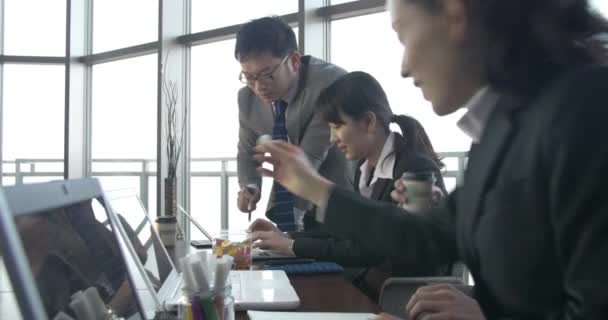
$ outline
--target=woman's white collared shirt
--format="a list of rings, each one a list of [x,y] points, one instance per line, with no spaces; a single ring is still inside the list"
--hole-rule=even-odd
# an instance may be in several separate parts
[[[395,162],[394,141],[395,137],[395,133],[391,132],[385,141],[384,145],[378,160],[377,165],[373,173],[373,176],[369,185],[366,184],[370,176],[370,172],[368,160],[367,160],[359,167],[361,174],[358,183],[359,189],[359,193],[366,198],[371,198],[373,187],[378,179],[393,179],[393,174]]]

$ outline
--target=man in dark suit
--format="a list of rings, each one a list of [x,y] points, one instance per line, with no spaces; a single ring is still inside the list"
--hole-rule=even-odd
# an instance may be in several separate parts
[[[346,73],[342,68],[311,56],[303,56],[298,52],[295,35],[290,26],[277,17],[265,17],[245,23],[238,32],[235,50],[235,55],[241,66],[240,80],[247,85],[238,92],[239,120],[239,136],[237,160],[237,169],[239,184],[241,188],[238,197],[238,208],[244,212],[254,210],[260,198],[261,178],[256,170],[257,164],[253,159],[253,149],[261,135],[272,135],[272,139],[283,139],[302,148],[315,168],[324,176],[341,186],[347,187],[352,184],[353,165],[346,161],[343,155],[329,141],[329,127],[321,120],[314,108],[320,92],[337,78]],[[280,186],[273,185],[267,209],[267,216],[284,231],[291,231],[302,227],[303,214],[311,207],[309,202],[286,194]]]
[[[606,50],[595,35],[608,32],[607,22],[589,10],[587,1],[469,0],[388,0],[394,30],[407,49],[402,66],[404,76],[411,76],[439,115],[450,114],[462,107],[469,109],[460,124],[473,140],[464,185],[453,192],[439,209],[423,214],[405,214],[395,207],[369,201],[335,186],[312,171],[296,147],[276,142],[259,147],[258,159],[274,163],[274,171],[259,169],[280,181],[287,189],[326,208],[325,215],[316,217],[329,229],[339,235],[357,234],[363,244],[383,254],[399,252],[404,259],[429,268],[461,258],[470,269],[475,281],[474,297],[470,298],[447,284],[420,288],[406,306],[410,319],[608,319],[608,201],[605,194],[608,189],[608,127],[605,122],[608,116],[608,68],[602,65],[608,60]],[[408,192],[397,181],[402,196]],[[262,152],[270,152],[271,157],[263,157]]]

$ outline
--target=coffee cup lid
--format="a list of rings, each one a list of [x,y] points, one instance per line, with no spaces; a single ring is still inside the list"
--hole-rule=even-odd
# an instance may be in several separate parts
[[[409,172],[404,172],[402,176],[403,179],[412,180],[434,180],[435,176],[433,171],[429,171],[411,172],[407,171]]]

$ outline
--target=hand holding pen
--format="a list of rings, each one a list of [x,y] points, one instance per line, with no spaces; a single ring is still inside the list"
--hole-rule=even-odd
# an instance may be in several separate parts
[[[247,206],[248,214],[248,222],[251,222],[251,214],[253,210],[255,210],[257,202],[258,202],[260,198],[259,193],[259,188],[255,185],[251,184],[246,187],[246,192],[248,193],[252,196],[249,201]]]
[[[249,184],[238,193],[238,205],[239,209],[243,212],[247,212],[249,216],[249,221],[251,221],[251,212],[255,210],[257,204],[260,199],[260,194],[258,186],[253,184]]]

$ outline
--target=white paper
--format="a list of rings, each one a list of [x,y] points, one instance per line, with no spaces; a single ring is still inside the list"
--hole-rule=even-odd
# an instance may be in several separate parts
[[[374,319],[377,315],[370,313],[353,313],[309,312],[276,312],[254,311],[246,311],[250,320],[282,320],[286,319],[295,320],[330,320],[369,320]]]

